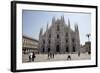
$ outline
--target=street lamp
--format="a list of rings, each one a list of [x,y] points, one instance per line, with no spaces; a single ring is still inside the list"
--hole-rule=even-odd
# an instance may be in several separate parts
[[[90,43],[90,41],[89,37],[92,35],[90,34],[85,35],[88,37],[88,50],[88,54],[91,54],[91,50],[90,45],[91,47]]]

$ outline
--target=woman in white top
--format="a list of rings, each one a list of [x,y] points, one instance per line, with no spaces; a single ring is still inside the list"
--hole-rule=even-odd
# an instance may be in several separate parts
[[[31,51],[29,54],[29,61],[31,62],[32,61],[32,57],[33,53]]]

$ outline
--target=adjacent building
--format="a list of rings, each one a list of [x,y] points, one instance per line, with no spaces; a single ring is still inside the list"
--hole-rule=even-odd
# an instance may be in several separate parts
[[[83,53],[88,52],[90,55],[91,53],[91,43],[92,42],[89,41],[85,42],[85,43],[82,47],[81,52],[85,52]]]
[[[71,24],[70,25],[70,21],[68,18],[68,23],[66,24],[64,19],[64,15],[63,17],[62,15],[60,19],[57,18],[56,20],[54,16],[52,19],[52,22],[50,27],[48,29],[48,23],[47,26],[46,30],[43,34],[43,28],[40,29],[39,40],[39,52],[42,53],[46,53],[50,52],[55,53],[76,53],[80,51],[80,42],[79,31],[78,26],[79,25],[75,24],[75,30],[72,30],[70,26]]]
[[[35,51],[33,52],[38,52],[38,40],[32,38],[27,36],[22,36],[22,49],[23,53],[27,53],[31,52]]]

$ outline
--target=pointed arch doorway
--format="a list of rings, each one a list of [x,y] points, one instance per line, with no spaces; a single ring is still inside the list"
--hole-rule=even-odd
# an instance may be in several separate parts
[[[60,52],[60,46],[58,44],[56,47],[56,52]]]

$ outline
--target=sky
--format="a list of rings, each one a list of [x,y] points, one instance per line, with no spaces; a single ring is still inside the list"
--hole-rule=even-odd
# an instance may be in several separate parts
[[[74,29],[75,24],[77,24],[79,29],[80,39],[80,43],[83,44],[89,39],[86,37],[86,34],[91,33],[91,14],[89,13],[81,13],[77,12],[79,13],[73,12],[60,12],[56,11],[58,12],[50,11],[43,11],[29,10],[23,10],[22,13],[22,31],[23,35],[25,35],[33,38],[38,40],[39,38],[39,33],[41,28],[43,28],[43,32],[45,32],[47,24],[50,24],[48,25],[50,28],[52,20],[52,19],[54,16],[57,20],[57,18],[61,18],[61,16],[64,16],[66,25],[68,24],[68,18],[70,21],[70,26],[72,29],[73,31]]]

